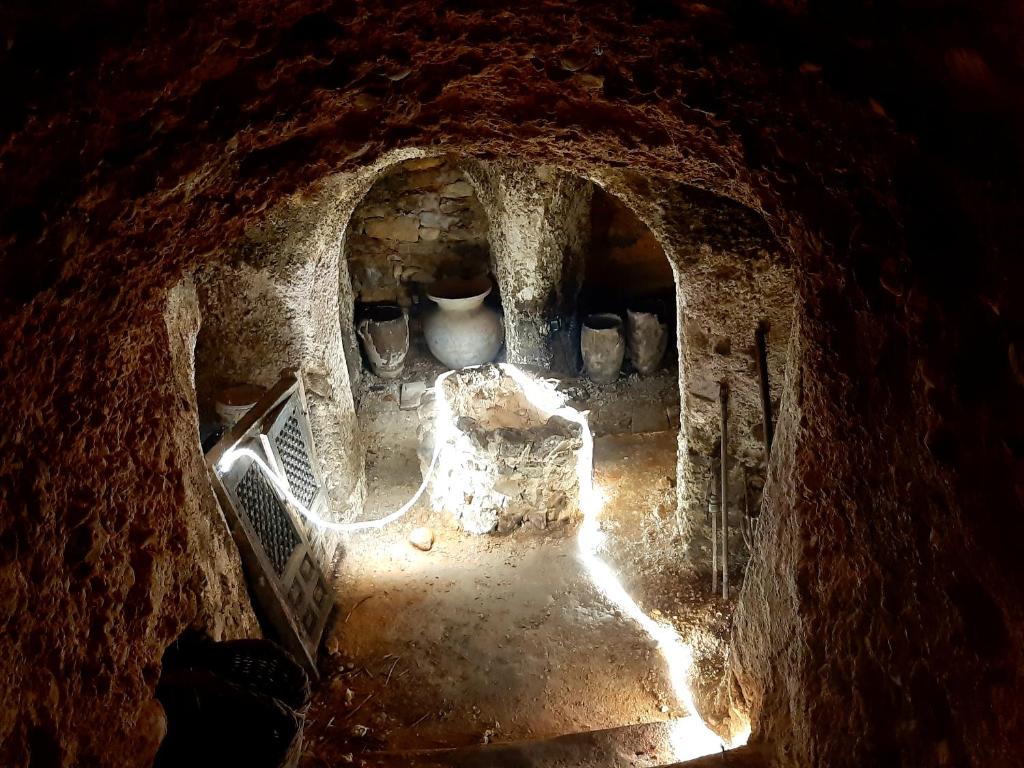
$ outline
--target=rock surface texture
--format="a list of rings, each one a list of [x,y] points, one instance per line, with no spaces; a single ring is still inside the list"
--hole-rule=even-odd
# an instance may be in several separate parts
[[[582,275],[582,260],[589,236],[591,186],[578,176],[550,166],[514,160],[465,163],[467,173],[476,185],[490,224],[490,238],[495,272],[501,292],[506,326],[505,343],[508,362],[564,372],[575,372],[573,310]]]
[[[1020,303],[1024,102],[1020,58],[1024,15],[1010,2],[739,2],[531,3],[274,1],[168,5],[115,1],[5,8],[0,70],[6,102],[0,120],[0,556],[0,764],[16,766],[148,765],[157,747],[163,719],[153,695],[164,648],[190,626],[224,637],[255,633],[236,555],[224,536],[198,447],[195,391],[189,378],[193,335],[238,333],[242,349],[280,339],[260,376],[285,362],[315,381],[314,429],[351,468],[360,461],[352,436],[351,280],[340,257],[348,216],[384,168],[407,159],[444,153],[526,163],[593,179],[624,200],[659,238],[677,273],[696,276],[689,303],[716,282],[717,230],[677,205],[681,184],[708,209],[744,206],[759,215],[790,266],[795,293],[778,433],[766,480],[766,506],[735,618],[730,674],[753,719],[754,739],[768,742],[781,765],[1014,765],[1024,738],[1024,514],[1024,304]],[[223,322],[203,307],[211,270],[253,297],[229,306],[252,325]],[[357,472],[339,471],[332,496],[341,505],[358,494]],[[750,270],[781,267],[775,256],[742,245]],[[282,321],[269,330],[256,317],[276,305]],[[749,343],[730,334],[732,359]],[[192,274],[199,302],[181,285]]]
[[[424,301],[423,292],[426,286],[438,279],[475,277],[489,273],[488,222],[473,189],[466,181],[463,173],[446,158],[433,157],[409,160],[394,167],[375,184],[353,213],[346,240],[346,253],[357,302],[396,302],[405,307]]]
[[[434,452],[439,451],[430,485],[433,509],[448,513],[467,532],[477,534],[513,532],[527,524],[540,531],[579,517],[579,459],[583,443],[580,425],[557,415],[550,417],[529,400],[518,382],[493,364],[455,373],[438,385],[441,389],[419,407],[420,470],[426,478]]]

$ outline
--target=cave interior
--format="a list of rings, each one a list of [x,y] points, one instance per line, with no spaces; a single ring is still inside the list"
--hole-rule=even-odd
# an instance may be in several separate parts
[[[1011,2],[773,2],[539,2],[498,9],[474,2],[215,2],[216,10],[114,2],[1,9],[0,74],[10,101],[0,124],[0,606],[0,764],[26,768],[157,765],[580,768],[1024,765],[1024,565],[1024,302],[1024,230],[1024,17]]]
[[[677,184],[670,194],[693,201],[693,216],[714,216],[730,225],[715,238],[715,252],[693,264],[668,254],[642,216],[664,225],[642,200],[629,198],[635,209],[596,182],[560,170],[506,159],[486,161],[446,154],[405,159],[381,169],[347,216],[332,280],[280,264],[271,250],[262,269],[211,267],[194,278],[199,325],[194,358],[199,430],[208,451],[268,391],[280,376],[266,356],[280,339],[306,338],[315,350],[335,345],[318,378],[305,376],[312,448],[328,503],[318,516],[338,522],[335,529],[311,522],[304,507],[296,518],[340,607],[323,631],[323,653],[307,652],[309,670],[324,679],[307,715],[316,756],[332,760],[347,754],[537,741],[607,730],[611,742],[631,743],[649,766],[743,742],[750,721],[722,683],[731,614],[755,534],[769,454],[764,425],[780,405],[792,320],[794,289],[789,261],[759,216],[740,206]],[[468,326],[472,360],[453,360],[454,349],[428,346],[426,324],[444,314],[431,301],[446,285],[473,296],[490,287],[481,309],[501,328],[497,345],[479,347],[490,326]],[[597,375],[588,367],[584,325],[610,319],[609,363]],[[345,712],[359,699],[369,737],[316,727]],[[690,716],[710,720],[721,730],[679,745],[674,725]],[[721,504],[721,390],[728,389],[725,506]],[[287,296],[297,296],[330,317],[305,316],[288,328]],[[628,608],[610,598],[603,565],[627,594]],[[279,237],[310,221],[307,214],[278,222]],[[333,420],[353,425],[341,438],[319,437]],[[573,661],[583,648],[596,652],[586,673]],[[593,478],[580,474],[583,429]],[[330,382],[348,382],[344,398],[324,396]],[[551,413],[562,406],[581,416],[580,426]],[[653,633],[629,613],[638,610],[659,626]],[[685,679],[685,691],[676,691],[674,664]],[[675,643],[685,660],[665,661]],[[588,482],[600,503],[587,503]],[[397,364],[383,359],[392,343]],[[601,572],[587,564],[601,554]]]

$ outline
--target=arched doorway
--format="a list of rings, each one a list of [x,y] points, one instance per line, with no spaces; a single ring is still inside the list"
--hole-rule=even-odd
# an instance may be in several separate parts
[[[597,438],[597,476],[607,490],[601,521],[607,544],[602,556],[617,569],[626,588],[666,622],[700,630],[706,661],[720,664],[725,645],[721,607],[706,583],[711,547],[704,490],[693,490],[711,470],[715,434],[701,409],[691,421],[682,413],[702,392],[693,384],[710,371],[744,378],[743,393],[757,382],[745,349],[702,344],[699,336],[738,338],[782,293],[770,292],[749,304],[737,290],[762,270],[780,268],[778,248],[751,211],[734,233],[696,231],[674,215],[677,208],[692,222],[737,217],[734,206],[676,187],[656,198],[614,177],[592,181],[563,170],[501,160],[431,158],[397,166],[378,181],[355,209],[345,248],[354,317],[376,301],[396,302],[410,311],[411,350],[407,369],[397,381],[378,378],[364,364],[354,387],[360,434],[367,447],[368,503],[362,518],[375,519],[394,511],[416,491],[427,465],[418,437],[431,409],[402,408],[402,388],[419,380],[427,390],[444,367],[425,353],[417,325],[428,277],[441,277],[441,265],[487,266],[499,284],[506,327],[513,340],[505,355],[534,375],[552,380],[574,405],[589,411]],[[584,618],[608,603],[579,570],[571,527],[551,536],[527,530],[492,539],[467,534],[423,505],[389,528],[351,538],[341,576],[355,612],[327,643],[342,657],[367,665],[382,651],[394,661],[410,641],[423,650],[415,659],[395,665],[416,693],[400,700],[366,680],[356,693],[374,696],[369,709],[427,707],[463,692],[451,721],[422,721],[415,729],[393,724],[389,739],[399,747],[425,736],[430,743],[452,745],[476,738],[464,729],[485,710],[505,725],[503,739],[615,726],[638,716],[652,721],[676,715],[671,691],[661,687],[654,701],[639,705],[637,685],[659,661],[630,657],[626,645],[647,642],[620,616],[607,625]],[[627,357],[615,383],[599,386],[582,376],[578,360],[567,371],[558,350],[578,349],[580,318],[590,311],[624,312],[653,309],[669,335],[665,355],[653,372],[641,376]],[[467,182],[487,223],[486,238],[470,260],[460,261],[459,239],[421,241],[436,202],[417,174],[442,175],[435,185]],[[586,712],[569,712],[569,702],[579,691],[563,671],[572,669],[582,640],[610,651],[581,665],[598,692]],[[543,629],[514,644],[511,630],[530,626],[538,604],[544,603]],[[430,527],[432,547],[425,552],[405,540],[414,528]],[[758,404],[743,400],[733,415],[745,425]],[[535,699],[547,702],[555,712],[522,714]],[[557,657],[557,674],[541,663],[549,682],[533,662]],[[501,690],[490,685],[496,668],[511,687]],[[733,499],[734,537],[744,511]],[[455,657],[435,650],[453,646],[462,649]],[[444,176],[451,168],[465,174],[460,180]],[[716,368],[708,360],[712,354],[727,362]],[[773,369],[780,381],[782,354]],[[691,504],[677,517],[678,501]],[[327,696],[325,708],[342,706]]]

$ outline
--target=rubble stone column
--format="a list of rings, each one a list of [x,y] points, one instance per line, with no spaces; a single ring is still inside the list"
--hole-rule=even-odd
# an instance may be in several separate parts
[[[499,284],[505,316],[505,342],[508,362],[567,373],[575,373],[578,367],[576,302],[582,280],[583,258],[590,238],[590,205],[592,185],[584,179],[548,166],[535,166],[516,161],[466,162],[465,171],[474,184],[489,219],[493,267]]]

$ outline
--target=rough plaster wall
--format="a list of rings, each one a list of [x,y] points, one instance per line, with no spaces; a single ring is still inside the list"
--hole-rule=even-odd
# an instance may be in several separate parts
[[[56,370],[32,388],[36,411],[6,412],[8,442],[1,461],[0,503],[5,530],[0,582],[4,628],[0,635],[0,674],[5,690],[0,718],[0,765],[98,765],[111,763],[111,738],[134,764],[149,764],[164,733],[163,712],[153,696],[164,648],[189,627],[221,639],[260,634],[245,589],[238,554],[225,528],[206,474],[199,443],[191,359],[200,319],[194,291],[186,282],[135,308],[137,324],[117,328],[106,307],[107,320],[94,331],[79,331],[73,321],[62,325],[63,347],[72,353],[60,374],[64,389],[55,391]],[[54,426],[54,437],[44,440],[39,429]],[[102,404],[98,410],[84,408],[88,401]]]
[[[354,208],[383,169],[411,153],[404,152],[356,173],[334,175],[311,197],[296,196],[272,210],[260,224],[251,228],[225,261],[199,273],[198,277],[204,317],[197,350],[198,389],[209,402],[221,388],[242,382],[271,387],[284,369],[295,368],[302,372],[309,402],[311,423],[335,518],[348,518],[360,514],[365,493],[364,454],[358,435],[349,368],[359,369],[358,359],[349,360],[354,344],[352,287],[342,255],[345,233]]]
[[[66,6],[26,5],[10,21],[0,67],[6,98],[0,129],[0,407],[9,427],[0,433],[1,727],[39,728],[37,761],[78,765],[85,741],[104,764],[136,765],[144,760],[136,719],[153,692],[133,659],[151,659],[182,625],[181,614],[165,601],[155,637],[146,637],[117,592],[115,621],[107,633],[85,628],[115,614],[104,601],[87,599],[88,590],[119,582],[135,545],[122,531],[133,517],[160,530],[152,551],[158,568],[186,580],[195,559],[181,552],[184,514],[130,457],[170,456],[175,419],[155,424],[138,417],[169,401],[170,362],[155,340],[163,337],[162,298],[183,273],[219,259],[244,228],[296,190],[309,190],[331,173],[356,170],[399,146],[443,147],[480,158],[512,156],[592,175],[622,167],[715,191],[763,214],[776,237],[794,254],[800,341],[796,387],[802,421],[779,461],[793,478],[776,492],[779,514],[765,520],[762,565],[745,583],[770,591],[772,582],[797,586],[759,607],[755,592],[739,602],[751,610],[735,661],[750,698],[767,702],[755,713],[755,737],[772,737],[788,765],[1014,765],[1024,740],[1023,92],[1016,53],[1024,22],[1013,3],[588,3],[549,0],[508,9],[462,3],[219,3],[190,10],[118,1]],[[72,501],[116,529],[96,568],[76,572],[61,565]],[[27,763],[24,739],[0,731],[4,763]],[[116,692],[96,689],[97,669],[116,683]],[[57,747],[45,740],[55,722],[62,724]]]
[[[653,181],[630,173],[607,173],[598,178],[600,183],[631,206],[662,243],[675,274],[681,410],[681,423],[677,491],[684,524],[691,528],[706,512],[706,491],[711,474],[711,459],[718,454],[720,439],[719,381],[727,380],[730,387],[729,414],[729,455],[736,463],[730,470],[730,492],[734,510],[742,509],[744,467],[755,477],[765,475],[762,418],[753,333],[761,320],[770,323],[768,367],[773,401],[778,404],[787,357],[795,289],[790,263],[757,213],[694,188]]]
[[[220,391],[226,387],[247,383],[269,388],[275,383],[283,370],[298,364],[295,347],[303,332],[301,316],[290,307],[286,288],[276,277],[253,265],[239,261],[215,266],[200,272],[195,276],[201,301],[203,320],[196,349],[196,385],[202,416],[207,419],[214,419],[214,404]]]
[[[552,370],[575,373],[577,354],[575,347],[575,303],[582,279],[582,264],[589,237],[589,210],[591,186],[582,178],[555,168],[510,160],[464,163],[467,174],[476,187],[490,225],[490,240],[496,275],[501,291],[505,323],[505,343],[509,362]]]
[[[354,294],[345,259],[341,258],[349,224],[356,206],[386,169],[423,153],[404,149],[354,173],[331,175],[312,196],[294,196],[274,208],[229,249],[229,257],[197,274],[204,323],[197,343],[197,388],[203,398],[202,411],[209,414],[219,389],[244,382],[270,388],[286,369],[300,370],[304,382],[317,454],[329,496],[329,517],[347,522],[361,516],[365,494],[364,452],[354,406],[351,375],[361,373],[354,328]],[[341,547],[339,538],[303,521],[308,536],[321,556],[323,569],[330,571]]]
[[[330,517],[339,518],[361,509],[365,487],[364,468],[342,339],[338,291],[342,285],[340,251],[345,218],[335,187],[329,183],[316,199],[293,199],[271,212],[260,226],[251,228],[226,261],[197,273],[204,321],[196,349],[197,387],[202,399],[202,413],[210,415],[219,390],[242,383],[271,388],[285,370],[296,369],[304,379],[317,455],[328,492]],[[338,546],[337,539],[304,525],[325,570],[330,568]]]
[[[200,553],[195,562],[199,568],[200,612],[198,623],[214,640],[259,636],[260,632],[251,609],[237,549],[227,528],[219,504],[210,483],[198,438],[198,405],[196,397],[194,352],[202,320],[196,289],[193,281],[186,279],[174,286],[168,294],[167,307],[164,313],[173,382],[192,415],[191,429],[176,430],[174,453],[189,463],[183,474],[187,507],[191,507],[185,532],[188,549]],[[144,547],[136,556],[141,564],[148,562]],[[137,585],[135,598],[146,599],[140,593],[144,580]],[[151,590],[150,599],[158,600],[158,590]]]
[[[342,234],[346,220],[341,191],[331,184],[314,200],[295,199],[271,213],[263,225],[252,228],[229,266],[218,266],[198,275],[204,321],[197,348],[201,390],[205,398],[214,398],[221,387],[242,383],[272,387],[284,369],[298,369],[306,382],[310,419],[334,517],[361,510],[365,486],[363,463],[341,331],[338,289]]]
[[[459,169],[447,157],[416,158],[392,167],[375,184],[353,213],[346,238],[346,259],[358,302],[396,302],[405,307],[424,300],[424,288],[435,280],[447,277],[470,277],[487,273],[490,268],[487,220],[473,189]]]
[[[807,644],[793,635],[793,626],[801,621],[793,607],[801,604],[801,590],[796,569],[775,570],[766,558],[756,556],[751,558],[745,574],[742,595],[734,615],[734,634],[731,651],[734,661],[731,670],[731,698],[748,711],[758,713],[759,722],[775,724],[788,723],[788,727],[801,728],[799,722],[791,722],[787,707],[795,702],[808,707],[810,697],[801,692],[800,675],[792,673],[807,664]],[[798,528],[786,521],[792,515],[787,501],[801,495],[798,467],[796,462],[799,425],[807,417],[802,413],[799,393],[800,381],[801,338],[799,322],[794,321],[790,342],[791,364],[786,370],[782,384],[782,398],[772,450],[773,458],[769,469],[756,544],[758,553],[776,552],[793,554],[801,550]],[[815,764],[808,754],[787,756],[797,764]],[[795,733],[793,742],[804,742],[809,734]],[[756,669],[765,671],[755,676],[749,670]]]

